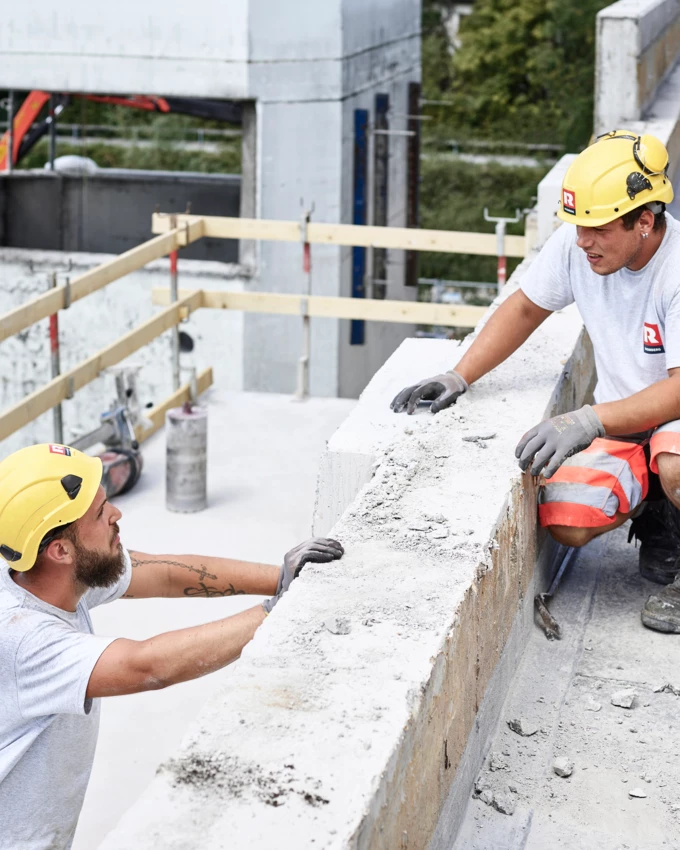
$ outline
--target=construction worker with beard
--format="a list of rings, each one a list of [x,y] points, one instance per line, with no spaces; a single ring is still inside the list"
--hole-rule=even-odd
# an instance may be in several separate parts
[[[6,562],[0,570],[0,849],[8,850],[67,850],[71,846],[91,769],[99,726],[99,698],[159,689],[213,672],[234,661],[307,562],[330,562],[343,556],[342,546],[335,540],[314,538],[286,553],[282,568],[218,557],[151,555],[123,549],[119,534],[120,511],[107,501],[102,485],[102,462],[67,446],[44,444],[21,449],[0,462],[0,554]],[[121,598],[226,596],[238,594],[273,595],[261,604],[215,622],[162,634],[144,641],[95,637],[89,612],[93,607]]]
[[[663,632],[680,634],[680,224],[664,210],[673,198],[666,149],[657,137],[616,130],[601,137],[574,160],[564,178],[558,216],[564,223],[551,236],[520,281],[519,289],[498,307],[454,369],[403,389],[391,403],[392,410],[412,414],[421,400],[430,401],[433,414],[449,406],[475,382],[510,356],[551,313],[576,302],[593,344],[598,381],[593,404],[537,424],[521,438],[516,450],[521,469],[545,476],[539,494],[539,520],[559,543],[576,548],[632,519],[630,536],[640,540],[640,574],[666,587],[650,596],[641,614],[644,626]]]

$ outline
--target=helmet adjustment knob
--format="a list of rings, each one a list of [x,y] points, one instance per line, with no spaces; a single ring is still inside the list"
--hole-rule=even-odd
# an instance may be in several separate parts
[[[639,172],[633,172],[628,175],[626,182],[628,196],[631,200],[635,199],[636,195],[645,190],[650,190],[653,188],[649,179],[643,174]]]
[[[68,496],[71,500],[75,499],[80,491],[82,484],[82,478],[74,474],[70,474],[65,476],[61,479],[61,483]]]

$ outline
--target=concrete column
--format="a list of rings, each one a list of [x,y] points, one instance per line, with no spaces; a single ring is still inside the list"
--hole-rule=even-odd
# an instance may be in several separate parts
[[[242,104],[242,161],[240,207],[240,218],[256,218],[257,209],[257,111],[255,102],[251,101]],[[253,240],[241,240],[239,247],[239,263],[254,268],[257,261],[257,242]]]

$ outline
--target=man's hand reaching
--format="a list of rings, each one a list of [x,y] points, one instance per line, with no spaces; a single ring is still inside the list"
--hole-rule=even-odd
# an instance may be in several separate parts
[[[402,412],[405,408],[409,415],[413,414],[420,400],[433,400],[429,410],[434,414],[453,404],[468,388],[468,383],[456,372],[451,370],[444,373],[421,381],[417,384],[403,389],[392,401],[390,407],[396,413]]]
[[[538,476],[543,470],[544,478],[550,478],[567,458],[589,447],[596,438],[605,436],[605,429],[591,406],[586,405],[580,409],[557,416],[534,427],[523,436],[515,450],[515,455],[519,460],[520,467],[524,472],[531,464],[531,476]]]
[[[275,597],[266,600],[262,603],[266,612],[270,613],[283,594],[287,591],[293,581],[299,574],[305,564],[310,562],[319,563],[326,563],[340,558],[345,553],[342,545],[336,540],[324,538],[312,538],[290,550],[284,557],[284,562],[280,573]]]

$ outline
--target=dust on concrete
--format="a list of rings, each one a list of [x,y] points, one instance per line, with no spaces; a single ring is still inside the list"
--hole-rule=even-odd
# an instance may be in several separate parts
[[[257,763],[248,763],[234,756],[221,753],[204,753],[191,751],[178,758],[169,760],[160,767],[158,773],[168,773],[174,786],[187,786],[199,793],[218,793],[220,797],[242,798],[247,797],[258,800],[270,806],[277,807],[285,804],[287,798],[296,795],[313,807],[327,805],[330,801],[319,793],[321,782],[310,777],[300,780],[293,764],[285,764],[279,770],[266,772]]]

